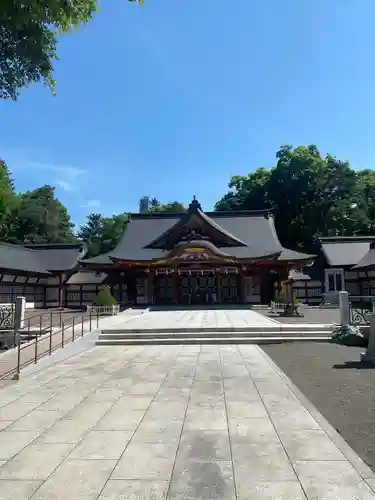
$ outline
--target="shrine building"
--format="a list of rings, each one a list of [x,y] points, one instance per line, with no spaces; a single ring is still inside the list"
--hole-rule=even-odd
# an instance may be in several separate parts
[[[259,304],[269,304],[282,281],[287,280],[291,269],[299,269],[310,262],[313,256],[304,254],[282,247],[277,236],[272,215],[266,211],[204,212],[195,196],[187,211],[182,213],[141,213],[131,214],[122,239],[112,252],[92,258],[81,260],[80,265],[84,270],[79,273],[86,282],[89,274],[94,277],[93,281],[110,284],[115,297],[122,304],[178,305],[240,303]]]

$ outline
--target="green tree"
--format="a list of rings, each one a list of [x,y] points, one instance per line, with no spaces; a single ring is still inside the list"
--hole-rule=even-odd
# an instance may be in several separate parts
[[[308,251],[316,250],[314,236],[349,235],[368,232],[374,225],[375,205],[372,201],[375,193],[375,176],[371,175],[372,171],[354,172],[346,161],[341,161],[330,155],[323,158],[315,145],[293,147],[289,145],[283,145],[276,154],[277,163],[271,170],[259,169],[245,177],[233,176],[229,184],[230,190],[216,205],[216,210],[242,210],[270,208],[275,216],[275,224],[281,243],[287,248],[299,248]]]
[[[38,82],[42,82],[53,90],[56,86],[52,75],[54,61],[58,59],[56,51],[58,39],[60,34],[87,23],[97,9],[97,0],[1,0],[0,13],[0,99],[16,99],[20,88]],[[140,5],[144,2],[139,0]],[[132,2],[137,0],[128,0]]]
[[[174,213],[183,212],[187,211],[183,204],[177,201],[171,201],[166,204],[161,204],[156,198],[152,198],[150,202],[149,213],[162,212],[172,212]]]
[[[27,191],[20,196],[20,201],[11,218],[14,222],[12,230],[9,236],[9,240],[14,243],[57,243],[72,242],[76,240],[73,231],[73,225],[70,220],[70,217],[66,208],[55,196],[55,188],[47,185],[31,191]]]
[[[115,248],[119,242],[126,228],[126,225],[129,220],[128,215],[124,213],[110,217],[104,217],[100,214],[91,213],[87,217],[86,223],[80,227],[77,236],[81,239],[86,242],[88,249],[88,257],[92,257],[109,252]]]
[[[19,199],[14,190],[14,184],[9,170],[6,164],[3,160],[0,160],[0,239],[5,240],[9,237],[9,233],[11,232],[13,223],[12,216],[17,206]]]

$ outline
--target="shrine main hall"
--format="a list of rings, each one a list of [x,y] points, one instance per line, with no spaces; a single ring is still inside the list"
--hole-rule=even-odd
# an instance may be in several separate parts
[[[276,231],[272,215],[266,211],[204,212],[195,197],[185,213],[141,213],[131,214],[122,238],[116,248],[109,253],[81,261],[81,268],[94,272],[97,277],[102,276],[111,287],[114,295],[121,304],[179,305],[241,303],[258,304],[269,304],[274,297],[278,286],[287,279],[291,269],[299,269],[310,261],[312,256],[281,247]]]

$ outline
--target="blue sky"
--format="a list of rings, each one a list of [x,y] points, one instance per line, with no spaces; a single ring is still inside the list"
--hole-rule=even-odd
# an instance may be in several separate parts
[[[375,0],[146,0],[143,9],[124,0],[102,0],[99,12],[84,29],[62,37],[58,49],[60,60],[56,65],[57,98],[41,85],[22,91],[19,102],[0,102],[0,152],[13,172],[18,190],[30,189],[46,183],[57,185],[57,196],[66,204],[74,222],[80,223],[91,210],[108,215],[125,211],[136,211],[139,198],[143,195],[155,196],[163,202],[178,200],[188,204],[194,193],[207,211],[225,193],[231,174],[245,174],[258,167],[271,167],[275,161],[275,152],[281,144],[317,144],[320,150],[350,161],[355,168],[372,168],[375,164]]]

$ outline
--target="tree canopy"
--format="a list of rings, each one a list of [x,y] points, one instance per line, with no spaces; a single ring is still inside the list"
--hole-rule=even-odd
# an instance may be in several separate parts
[[[41,81],[53,91],[56,83],[53,77],[53,69],[54,61],[58,59],[57,51],[58,36],[62,33],[67,32],[73,28],[86,24],[97,10],[97,0],[28,0],[21,2],[17,0],[1,0],[0,15],[0,99],[16,99],[21,88]],[[137,0],[141,5],[143,4],[143,0]],[[136,0],[127,0],[132,3]]]
[[[129,219],[128,215],[124,213],[110,217],[105,217],[97,213],[92,213],[87,216],[86,223],[81,226],[77,234],[78,238],[86,242],[88,250],[88,257],[92,257],[109,252],[114,249],[120,240],[123,234]]]
[[[269,170],[259,168],[245,176],[233,176],[229,184],[230,189],[216,205],[215,210],[236,210],[271,209],[275,216],[275,224],[281,242],[285,247],[311,250],[315,248],[315,236],[367,234],[375,230],[375,172],[371,170],[353,171],[347,161],[341,161],[331,155],[322,156],[315,145],[293,147],[289,145],[283,145],[276,154],[276,165]]]

